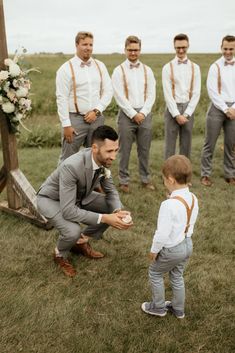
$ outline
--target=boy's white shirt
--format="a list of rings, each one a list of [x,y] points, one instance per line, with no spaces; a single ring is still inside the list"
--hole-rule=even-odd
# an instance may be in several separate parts
[[[191,209],[192,203],[192,194],[194,197],[194,207],[192,212],[190,222],[190,226],[186,237],[191,237],[193,233],[194,225],[196,221],[198,214],[198,201],[195,195],[190,192],[188,187],[172,191],[170,198],[162,202],[159,211],[157,225],[157,229],[154,235],[151,249],[151,253],[159,253],[163,247],[170,248],[177,245],[183,241],[185,237],[185,233],[184,233],[187,222],[187,215],[186,208],[182,202],[176,199],[171,198],[175,196],[179,196],[183,198]]]

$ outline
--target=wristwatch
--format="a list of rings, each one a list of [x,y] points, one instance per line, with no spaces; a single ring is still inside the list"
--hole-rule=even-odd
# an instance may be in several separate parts
[[[98,109],[94,109],[92,110],[96,113],[95,114],[97,117],[101,115],[101,113]]]

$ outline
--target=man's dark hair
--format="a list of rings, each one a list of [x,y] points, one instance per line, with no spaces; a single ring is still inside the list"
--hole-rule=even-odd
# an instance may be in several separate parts
[[[94,143],[96,141],[103,141],[106,139],[108,139],[114,141],[118,140],[118,135],[116,131],[111,127],[106,125],[102,125],[104,126],[100,126],[96,129],[94,131],[92,135],[92,143]]]
[[[174,38],[174,44],[176,40],[187,40],[185,41],[189,42],[189,39],[187,35],[185,34],[181,34],[183,33],[176,35]]]
[[[224,41],[230,42],[234,42],[235,40],[235,36],[231,35],[226,35],[222,40],[222,44],[221,44],[222,46]]]

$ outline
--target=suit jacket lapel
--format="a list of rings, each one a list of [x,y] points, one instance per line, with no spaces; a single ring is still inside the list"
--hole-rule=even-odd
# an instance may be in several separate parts
[[[93,172],[92,160],[91,155],[91,150],[85,152],[85,166],[86,184],[86,196],[90,193],[92,184]]]

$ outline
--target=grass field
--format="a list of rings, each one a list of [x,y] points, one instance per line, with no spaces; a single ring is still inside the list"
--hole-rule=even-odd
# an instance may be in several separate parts
[[[132,179],[132,194],[122,196],[122,201],[132,213],[134,225],[130,230],[121,232],[111,229],[106,232],[103,239],[98,242],[93,242],[94,247],[107,255],[103,260],[94,261],[81,257],[72,256],[72,261],[79,274],[73,279],[66,278],[56,267],[51,258],[57,235],[55,230],[45,231],[16,218],[0,213],[0,243],[1,247],[0,268],[1,289],[0,294],[0,353],[195,353],[233,353],[235,348],[234,335],[234,275],[235,239],[234,235],[235,213],[235,188],[224,183],[222,169],[222,139],[218,142],[215,154],[213,176],[215,184],[212,188],[202,187],[199,182],[200,168],[200,154],[203,141],[202,135],[193,138],[193,149],[192,160],[194,168],[192,191],[196,194],[199,200],[200,212],[193,238],[194,242],[194,252],[185,274],[186,288],[186,318],[180,321],[169,315],[163,318],[149,317],[140,310],[141,302],[151,299],[147,273],[149,262],[147,257],[156,223],[156,216],[160,204],[166,197],[160,174],[163,150],[163,140],[153,140],[151,151],[151,165],[153,181],[157,188],[155,193],[144,192],[140,186],[137,172],[135,148],[132,154],[130,168]],[[21,169],[36,189],[56,166],[60,148],[27,148],[18,150]],[[113,176],[117,183],[117,161],[113,167]],[[169,283],[166,279],[166,295],[170,298]]]

